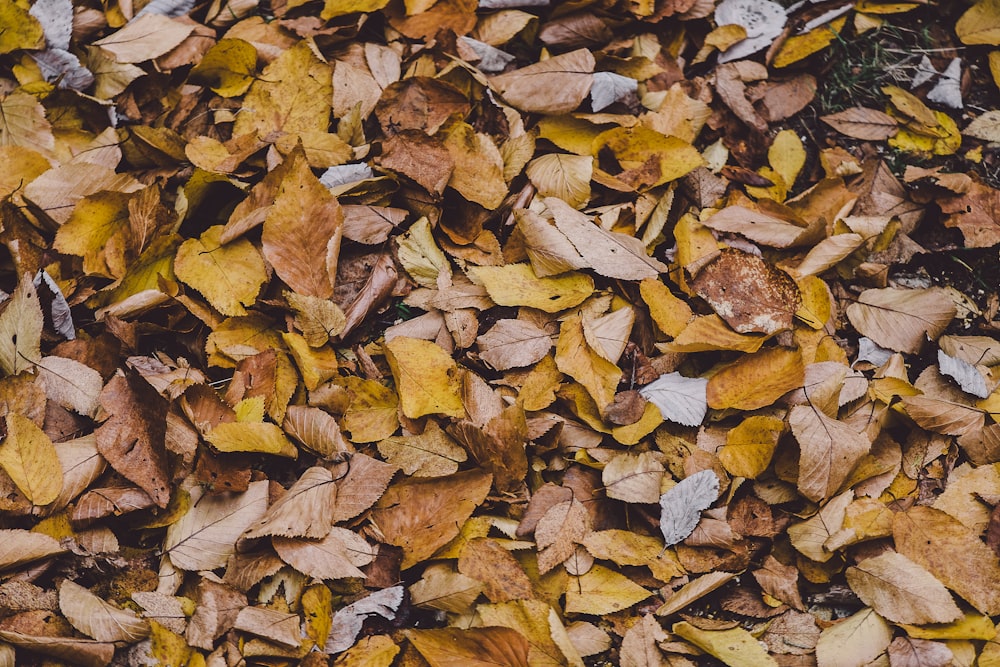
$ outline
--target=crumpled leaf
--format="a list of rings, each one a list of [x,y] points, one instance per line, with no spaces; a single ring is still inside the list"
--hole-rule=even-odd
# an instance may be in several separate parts
[[[418,477],[435,477],[449,475],[458,471],[459,465],[468,459],[467,452],[433,422],[429,422],[423,434],[391,437],[378,442],[378,449],[386,461],[401,468],[404,473]]]
[[[371,615],[378,615],[388,620],[394,620],[398,608],[402,602],[404,595],[404,588],[400,586],[391,586],[372,593],[365,597],[339,610],[333,615],[332,630],[325,643],[324,650],[330,653],[337,653],[345,650],[353,645],[362,628],[365,619]]]
[[[660,528],[667,546],[672,546],[688,537],[701,519],[701,512],[711,506],[719,496],[719,478],[712,470],[704,470],[687,477],[676,485],[661,495],[659,500],[661,508]]]

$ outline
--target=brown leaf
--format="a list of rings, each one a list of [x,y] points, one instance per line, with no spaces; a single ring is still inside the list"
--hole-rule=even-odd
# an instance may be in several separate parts
[[[867,436],[841,421],[833,419],[811,405],[793,407],[787,419],[800,448],[798,483],[799,491],[808,498],[817,502],[826,500],[836,494],[861,459],[871,449],[871,443]]]
[[[837,113],[821,116],[820,120],[829,125],[840,133],[856,139],[875,141],[882,141],[894,136],[898,132],[899,124],[894,118],[878,110],[861,107],[855,107]]]
[[[881,615],[892,622],[920,625],[931,623],[948,623],[956,620],[963,615],[943,585],[929,572],[901,554],[891,551],[886,551],[878,556],[860,561],[856,567],[848,568],[846,572],[847,582],[858,596]]]
[[[723,249],[717,257],[702,267],[690,284],[733,329],[740,333],[757,332],[769,334],[792,327],[794,315],[801,303],[801,296],[795,283],[786,273],[775,268],[760,257],[732,249]]]
[[[891,667],[946,667],[953,664],[954,655],[947,645],[941,642],[907,637],[896,637],[887,649]]]
[[[544,574],[572,556],[576,549],[576,545],[580,544],[590,529],[588,513],[583,504],[575,499],[559,503],[548,509],[538,522],[534,531],[536,543],[539,549],[538,558],[539,571]]]
[[[166,418],[167,408],[166,403],[149,384],[132,371],[123,376],[117,376],[107,383],[100,395],[101,406],[112,416],[95,431],[98,450],[111,467],[145,491],[158,507],[165,508],[171,496],[171,478],[165,448]]]
[[[297,570],[311,577],[323,579],[364,578],[364,573],[358,568],[373,562],[376,550],[357,534],[344,528],[334,527],[321,540],[317,541],[279,537],[272,538],[272,544],[280,558]]]
[[[477,338],[481,357],[494,368],[502,371],[517,367],[529,366],[541,360],[552,347],[552,340],[548,333],[529,322],[521,320],[501,319],[485,333]]]
[[[408,177],[420,185],[431,194],[440,197],[443,193],[450,179],[455,166],[454,161],[441,139],[428,136],[419,130],[404,130],[384,141],[379,162],[380,166]]]
[[[1000,242],[1000,225],[998,221],[1000,213],[1000,191],[978,182],[973,182],[971,188],[963,195],[943,198],[939,202],[941,209],[947,216],[944,222],[946,226],[959,229],[962,233],[966,247],[983,248],[993,246]]]
[[[483,592],[491,602],[503,602],[519,599],[529,599],[534,597],[531,581],[512,554],[496,541],[488,538],[476,538],[469,541],[463,548],[458,561],[458,572],[484,583]]]
[[[856,329],[879,345],[899,352],[918,353],[927,337],[934,341],[942,333],[955,316],[956,306],[947,293],[938,288],[904,290],[891,288],[865,290],[856,301],[847,307],[846,314]]]
[[[379,528],[386,542],[402,547],[404,551],[403,569],[407,569],[429,557],[458,533],[461,526],[486,497],[492,483],[492,476],[478,469],[438,478],[413,478],[405,479],[389,487],[372,510],[372,520]]]
[[[493,78],[491,84],[509,104],[523,111],[552,114],[569,113],[576,109],[590,92],[595,64],[595,58],[588,49],[578,49]]]
[[[333,524],[336,490],[332,473],[324,468],[315,466],[304,471],[298,480],[275,502],[270,506],[262,518],[245,532],[243,537],[250,539],[268,536],[323,538],[327,536]]]
[[[499,665],[507,667],[529,667],[528,654],[529,644],[523,635],[513,629],[498,627],[470,628],[469,629],[449,628],[430,630],[409,630],[405,633],[407,638],[432,667],[489,667]]]

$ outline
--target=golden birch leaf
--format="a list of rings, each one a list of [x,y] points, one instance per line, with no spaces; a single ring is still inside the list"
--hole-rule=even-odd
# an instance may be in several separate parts
[[[254,132],[263,140],[273,140],[274,133],[299,134],[311,132],[328,133],[333,90],[333,83],[330,65],[319,60],[312,52],[307,41],[301,41],[283,52],[264,69],[259,77],[254,80],[243,100],[241,111],[237,116],[233,129],[233,137]]]
[[[896,514],[893,521],[893,537],[897,551],[928,571],[946,586],[983,613],[994,616],[1000,613],[1000,564],[991,549],[972,531],[943,511],[924,506],[914,506],[910,510]]]
[[[638,454],[628,453],[617,454],[608,461],[602,473],[602,480],[608,497],[631,503],[658,503],[660,495],[661,482],[665,472],[664,466],[652,452],[643,452]]]
[[[411,225],[407,232],[397,238],[397,258],[403,267],[416,283],[423,287],[434,289],[438,288],[438,277],[444,272],[447,276],[451,271],[448,259],[438,246],[433,237],[429,221],[426,217],[422,217]]]
[[[887,551],[878,556],[860,561],[857,566],[846,569],[846,578],[851,588],[866,605],[870,606],[879,614],[891,622],[921,625],[953,622],[961,618],[962,613],[943,584],[929,572],[903,555],[893,551]]]
[[[337,200],[312,172],[302,153],[295,151],[287,159],[292,161],[292,165],[281,184],[277,197],[266,214],[261,237],[263,255],[274,269],[276,274],[295,292],[307,296],[328,299],[332,296],[342,236],[343,213]]]
[[[553,277],[538,277],[530,265],[520,263],[501,266],[479,266],[470,268],[469,272],[472,278],[485,286],[490,297],[497,305],[512,306],[525,306],[553,313],[578,305],[588,298],[594,291],[594,280],[586,275],[575,272],[566,273]]]
[[[209,495],[200,487],[195,487],[190,490],[191,504],[186,514],[168,527],[163,549],[175,567],[189,571],[211,570],[224,567],[230,555],[235,554],[235,543],[244,532],[264,515],[268,500],[268,481],[250,482],[247,491],[241,493]]]
[[[347,378],[346,380],[351,400],[342,422],[344,431],[351,442],[359,443],[379,441],[390,436],[399,428],[398,412],[399,396],[394,390],[374,380],[358,378]]]
[[[322,538],[328,535],[334,523],[334,511],[336,492],[332,473],[328,469],[317,466],[313,466],[304,471],[298,480],[276,501],[270,506],[264,516],[244,533],[244,538],[251,539],[267,536]]]
[[[301,331],[307,343],[312,347],[320,347],[326,344],[330,338],[339,335],[344,329],[346,318],[340,307],[330,300],[286,291],[284,295],[286,300],[294,311],[296,325]]]
[[[381,531],[387,543],[402,547],[404,555],[401,567],[406,569],[425,560],[458,535],[460,528],[486,497],[492,484],[492,476],[480,470],[473,470],[435,478],[407,478],[390,486],[372,509],[371,518]]]
[[[30,277],[24,275],[18,284],[10,301],[0,315],[0,367],[6,375],[14,375],[34,367],[40,358],[41,333],[44,321],[38,295]]]
[[[218,225],[208,228],[199,238],[186,240],[177,250],[174,269],[178,279],[197,290],[221,313],[228,316],[243,316],[247,314],[245,307],[254,303],[262,286],[268,279],[265,263],[260,251],[245,239],[238,239],[226,245],[219,242],[224,226]]]
[[[161,14],[148,13],[136,18],[114,33],[93,43],[113,56],[117,62],[127,64],[144,62],[161,56],[172,50],[188,37],[194,29],[194,25],[170,18]]]
[[[68,550],[55,539],[46,534],[20,529],[0,529],[0,571],[6,571],[28,563],[62,553]]]
[[[892,638],[892,629],[872,608],[865,608],[851,616],[823,630],[816,645],[816,657],[818,667],[855,667],[859,665],[866,665],[876,660],[887,648]]]
[[[784,429],[784,421],[778,418],[764,415],[754,415],[745,418],[742,422],[726,434],[726,443],[719,452],[719,459],[723,466],[731,475],[753,479],[764,472],[770,464],[780,436]]]
[[[650,597],[652,593],[622,574],[599,565],[594,565],[587,573],[581,576],[569,578],[566,589],[566,612],[570,614],[576,613],[603,616],[627,609]]]
[[[545,199],[545,204],[554,217],[556,227],[566,236],[583,258],[587,266],[603,276],[625,280],[639,280],[656,277],[668,268],[665,264],[647,255],[645,246],[641,240],[621,233],[606,231],[584,214],[577,211],[561,199],[550,197]]]
[[[59,587],[59,607],[61,612],[76,630],[96,640],[104,642],[120,642],[134,643],[149,635],[149,622],[138,617],[134,611],[117,607],[105,601],[82,586],[66,578]]]
[[[807,498],[819,502],[826,500],[837,492],[862,458],[871,449],[871,442],[867,436],[845,423],[831,418],[811,404],[792,407],[788,419],[792,432],[799,444],[800,452],[798,479],[798,489]]]
[[[856,330],[882,347],[899,352],[918,353],[927,338],[934,340],[945,330],[956,314],[955,304],[945,291],[939,288],[904,290],[891,288],[865,290],[859,297],[857,302],[850,305],[846,310],[848,318]]]
[[[222,423],[213,428],[204,438],[219,452],[249,452],[270,454],[293,459],[297,457],[297,450],[295,446],[277,425],[267,422],[245,422],[241,423]]]
[[[189,73],[189,80],[194,83],[210,86],[213,91],[223,97],[235,97],[245,94],[253,82],[256,73],[257,51],[253,45],[241,39],[221,39],[204,54],[201,60]]]
[[[36,18],[32,15],[22,6],[10,0],[1,0],[0,5],[0,25],[4,26],[0,34],[0,54],[4,54],[21,49],[36,50],[45,48],[46,42],[43,27]]]
[[[687,622],[683,621],[672,625],[671,631],[731,667],[777,667],[778,663],[767,652],[754,636],[742,628],[738,627],[725,630],[702,630]]]
[[[7,473],[27,499],[35,505],[47,505],[59,497],[63,483],[63,471],[55,448],[48,435],[31,420],[16,413],[9,413],[6,417],[7,436],[0,445],[0,465]]]
[[[612,179],[629,188],[644,190],[681,178],[704,163],[702,156],[690,143],[674,136],[668,136],[640,125],[633,127],[618,127],[602,133],[593,141],[592,154],[597,157],[603,150],[610,150],[624,170],[616,174],[609,174]]]
[[[588,95],[593,81],[593,71],[596,63],[593,54],[587,49],[578,49],[493,78],[489,83],[510,105],[522,111],[554,115],[574,111]]]
[[[525,169],[526,175],[542,197],[557,197],[576,209],[584,207],[589,201],[591,196],[591,179],[593,171],[593,159],[588,155],[573,155],[557,153],[549,153],[530,160]]]
[[[529,667],[528,653],[529,645],[528,640],[521,634],[515,630],[503,627],[466,628],[449,628],[405,631],[405,636],[431,667],[488,667],[500,665],[507,667]]]
[[[372,635],[361,639],[353,646],[344,653],[337,657],[337,667],[390,667],[402,648],[388,635]]]
[[[596,353],[587,345],[584,335],[582,317],[577,313],[566,318],[562,324],[556,348],[555,360],[559,371],[571,377],[585,387],[601,413],[614,401],[616,389],[621,378],[621,369]]]
[[[1000,45],[1000,2],[996,0],[981,0],[968,9],[959,19],[955,27],[956,34],[964,44],[977,44]]]
[[[656,610],[656,616],[669,616],[680,611],[692,603],[724,585],[735,578],[736,574],[727,572],[709,572],[691,581],[675,591],[669,598],[666,603]]]
[[[45,110],[41,103],[33,96],[22,92],[15,92],[5,97],[0,103],[0,146],[22,146],[44,153],[52,150],[55,144],[51,126],[45,115]],[[4,2],[4,6],[17,7],[12,3]],[[9,31],[4,31],[0,40],[8,35]]]
[[[428,414],[442,414],[458,418],[465,416],[458,365],[445,350],[433,342],[400,336],[395,338],[384,346],[386,357],[393,374],[403,413],[412,420]]]
[[[723,367],[709,379],[707,387],[707,400],[709,407],[716,409],[734,408],[744,410],[752,410],[771,405],[787,392],[803,386],[805,370],[800,350],[775,347],[742,357],[736,361]]]
[[[406,474],[416,477],[435,477],[449,475],[457,472],[460,464],[467,460],[468,454],[434,422],[429,422],[422,434],[390,437],[378,443],[378,449],[387,462],[397,466]]]
[[[376,550],[356,533],[344,528],[334,527],[329,529],[324,538],[318,541],[277,537],[272,537],[272,544],[276,552],[283,561],[304,574],[319,579],[365,578],[364,573],[358,568],[373,562]]]

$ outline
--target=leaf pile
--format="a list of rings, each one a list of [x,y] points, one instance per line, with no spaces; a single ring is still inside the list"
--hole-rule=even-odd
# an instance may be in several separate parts
[[[1000,105],[995,104],[1000,54],[1000,3],[990,0],[947,11],[912,80],[882,86],[883,107],[855,106],[817,116],[814,98],[835,39],[877,39],[884,25],[940,10],[923,2],[799,3],[792,12],[768,0],[640,0],[567,3],[449,0],[152,1],[147,4],[1,0],[0,237],[4,253],[0,313],[0,664],[161,665],[700,665],[992,665],[1000,662],[1000,397],[997,281],[941,279],[921,267],[954,253],[997,248],[1000,192],[986,177],[1000,154]],[[963,60],[936,55],[964,43]]]

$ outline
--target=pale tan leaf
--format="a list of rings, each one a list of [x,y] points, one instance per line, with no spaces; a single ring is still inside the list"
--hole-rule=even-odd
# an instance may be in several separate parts
[[[914,386],[923,393],[919,395],[901,397],[907,413],[920,427],[937,433],[962,436],[980,432],[984,428],[985,412],[971,403],[970,397],[944,378],[936,367],[930,366],[921,373]]]
[[[35,96],[22,92],[14,92],[0,101],[0,146],[24,146],[43,153],[50,151],[54,148],[54,140],[51,126],[45,115],[45,108]]]
[[[117,607],[105,601],[85,588],[68,579],[63,581],[59,588],[59,606],[62,613],[74,628],[93,639],[103,642],[121,642],[134,643],[149,635],[149,624],[130,610]]]
[[[654,616],[650,614],[646,614],[626,632],[622,640],[619,658],[621,667],[667,667],[668,663],[663,653],[658,647],[657,643],[667,641],[668,636]]]
[[[766,212],[754,210],[738,205],[724,207],[701,223],[712,229],[723,232],[738,233],[755,242],[778,248],[787,248],[807,244],[814,241],[816,232],[812,228],[799,225]]]
[[[106,461],[97,453],[96,439],[92,434],[57,444],[56,451],[63,473],[63,484],[59,497],[45,509],[48,511],[60,511],[98,479],[106,468]]]
[[[626,306],[597,317],[583,319],[583,325],[584,337],[588,344],[596,353],[612,363],[618,364],[629,341],[633,326],[635,322],[635,310],[630,306]]]
[[[428,422],[423,434],[391,437],[378,443],[378,450],[388,462],[401,468],[404,473],[417,477],[435,477],[453,474],[458,471],[459,465],[468,458],[466,451],[461,447],[438,426],[436,422]]]
[[[831,536],[839,531],[843,525],[847,508],[853,500],[853,491],[847,491],[829,500],[820,509],[820,511],[808,519],[791,525],[787,530],[792,546],[809,559],[819,562],[828,562],[835,553],[824,546]]]
[[[955,662],[955,655],[945,643],[937,641],[902,636],[894,639],[887,650],[891,667],[948,667],[959,663]],[[981,657],[977,664],[983,665],[984,661]]]
[[[735,578],[735,574],[727,572],[710,572],[690,581],[672,594],[663,605],[656,610],[656,616],[669,616],[680,611],[692,603],[724,585]]]
[[[509,319],[500,319],[487,332],[477,338],[481,358],[498,370],[504,371],[513,368],[529,366],[541,360],[552,347],[552,340],[549,334],[529,321]]]
[[[539,571],[544,574],[571,557],[590,529],[587,508],[576,498],[554,505],[545,512],[535,527],[535,539],[539,550],[538,557]]]
[[[409,587],[410,598],[413,605],[457,613],[464,613],[472,606],[475,600],[483,590],[483,583],[453,570],[453,566],[445,564],[431,564],[425,569],[421,579]]]
[[[314,466],[305,470],[297,481],[275,502],[269,507],[263,517],[244,533],[244,538],[250,539],[268,536],[323,538],[328,534],[332,526],[336,492],[332,473],[325,468]]]
[[[608,497],[630,503],[655,503],[659,501],[661,484],[665,469],[659,458],[651,452],[635,453],[622,453],[615,456],[607,463],[602,473],[602,480]]]
[[[328,413],[319,408],[304,406],[288,406],[282,426],[285,432],[303,444],[307,449],[325,459],[336,458],[355,452],[353,445],[344,437],[336,420]]]
[[[813,247],[802,261],[789,272],[796,278],[819,274],[834,266],[842,260],[848,257],[863,244],[864,239],[861,235],[852,233],[844,233],[835,235],[820,242]]]
[[[865,290],[859,297],[857,302],[850,305],[846,311],[848,318],[856,329],[882,347],[901,352],[918,353],[927,337],[934,340],[942,333],[955,316],[956,311],[955,304],[945,291],[939,288],[904,290],[891,288]]]
[[[550,114],[568,113],[576,109],[590,92],[595,64],[595,58],[588,49],[578,49],[493,78],[490,83],[510,105],[522,111]]]
[[[860,561],[857,566],[848,568],[846,572],[847,581],[859,598],[890,622],[921,625],[932,623],[947,623],[957,620],[962,614],[945,587],[929,572],[901,554],[888,550],[878,556]]]
[[[6,307],[0,315],[0,367],[6,375],[15,375],[34,366],[41,356],[40,349],[43,316],[37,293],[32,281],[28,276],[23,276]]]
[[[870,608],[866,608],[822,631],[816,646],[817,667],[855,667],[870,663],[886,650],[892,638],[892,630],[886,622]]]
[[[24,197],[47,217],[59,225],[64,224],[72,217],[76,204],[83,198],[103,190],[126,193],[137,192],[145,187],[131,175],[117,173],[114,168],[87,162],[71,162],[50,169],[27,185],[24,190]]]
[[[186,514],[168,527],[162,551],[170,556],[171,562],[180,569],[189,571],[212,570],[223,566],[234,552],[237,539],[266,512],[268,497],[268,481],[250,482],[246,492],[235,494],[209,495],[198,486],[191,489],[191,504]]]
[[[321,541],[315,541],[278,537],[272,538],[272,544],[281,559],[303,574],[319,579],[363,578],[366,576],[357,568],[368,564],[375,558],[375,549],[357,534],[344,528],[333,527]]]
[[[84,416],[93,417],[99,406],[99,396],[104,383],[99,372],[78,361],[57,356],[42,357],[38,364],[38,372],[43,381],[48,398],[63,407],[74,411]]]
[[[1,529],[0,534],[0,571],[11,569],[21,565],[62,553],[67,551],[59,542],[50,536],[21,529]]]
[[[285,646],[297,648],[303,639],[300,628],[301,620],[298,615],[260,607],[244,607],[239,613],[234,625],[234,629],[250,633]]]
[[[591,183],[593,168],[593,159],[589,156],[572,155],[559,153],[547,153],[532,160],[525,167],[526,174],[541,196],[558,198],[574,208],[583,208],[591,198]]]
[[[897,121],[886,113],[873,109],[861,107],[855,107],[836,113],[823,116],[818,118],[842,134],[857,139],[872,141],[883,141],[895,135],[899,129],[899,125]]]
[[[572,614],[606,615],[624,610],[650,597],[652,593],[619,572],[595,564],[585,575],[569,578],[566,591],[566,612]]]
[[[827,500],[837,492],[862,458],[871,449],[871,442],[866,435],[857,431],[846,423],[833,419],[811,405],[792,407],[788,419],[792,432],[799,444],[800,452],[798,484],[799,491],[808,498],[815,501]]]
[[[421,630],[407,630],[406,637],[431,667],[489,667],[495,665],[503,665],[507,667],[529,667],[529,644],[525,637],[515,630],[501,627],[485,627],[468,629],[452,628]]]
[[[114,33],[94,43],[113,55],[118,63],[138,63],[153,59],[165,54],[180,44],[194,30],[194,25],[177,20],[158,14],[148,13],[130,22]]]
[[[115,652],[115,644],[71,637],[49,636],[40,636],[5,630],[0,630],[0,639],[14,646],[56,658],[67,663],[84,667],[107,667],[111,662]]]
[[[178,634],[184,634],[187,624],[187,615],[184,610],[187,599],[152,591],[134,591],[130,597],[142,610],[143,618],[153,620],[174,632]]]

